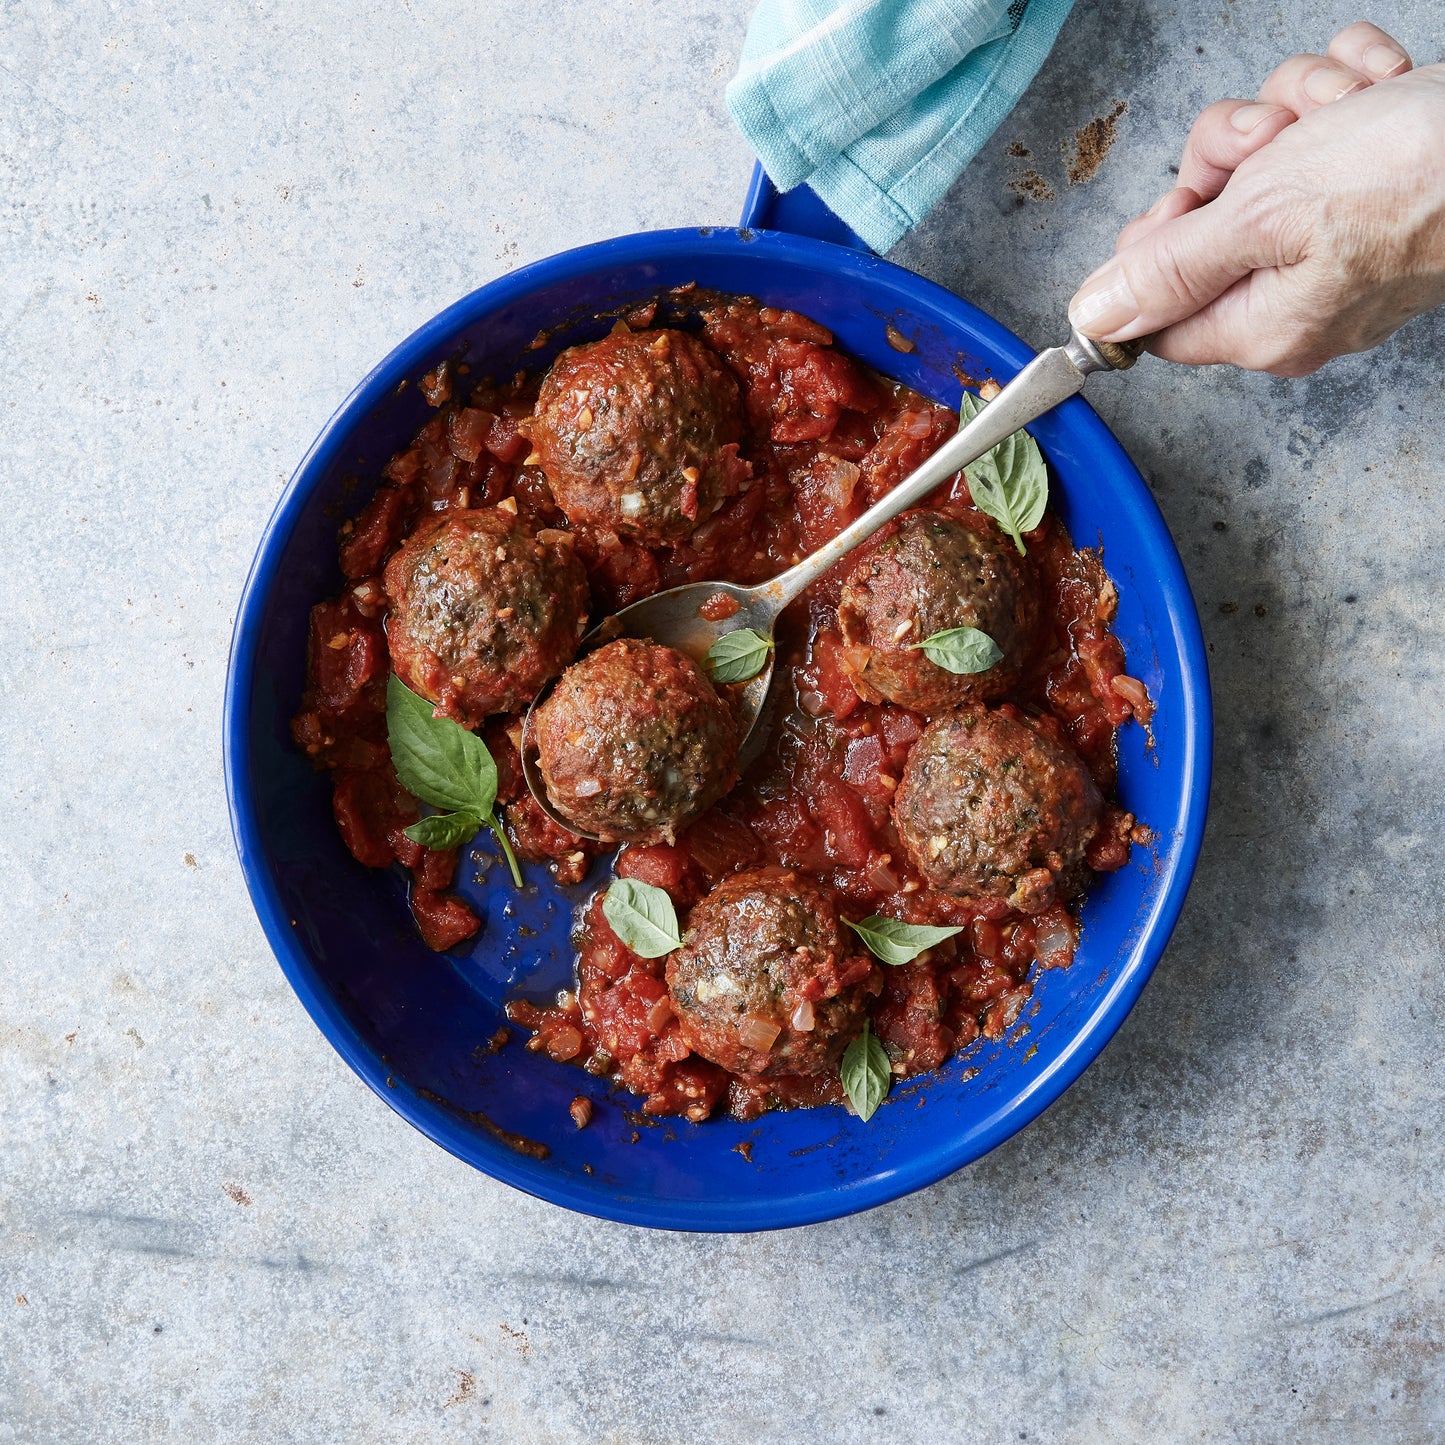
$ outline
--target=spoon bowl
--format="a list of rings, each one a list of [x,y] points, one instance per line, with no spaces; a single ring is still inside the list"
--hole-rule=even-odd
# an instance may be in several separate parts
[[[584,636],[577,651],[580,657],[620,637],[653,640],[682,653],[704,666],[709,649],[726,633],[748,627],[771,639],[782,606],[768,590],[774,583],[752,588],[729,582],[689,583],[649,596],[613,614]],[[760,725],[773,673],[773,653],[756,676],[729,689],[741,734],[738,768],[742,773],[755,761],[767,739],[767,728]],[[535,697],[524,718],[520,754],[524,779],[535,801],[552,821],[577,836],[601,842],[597,835],[584,832],[557,811],[549,799],[539,766],[534,723],[535,713],[556,685],[556,678]],[[703,610],[722,597],[736,603],[737,610],[721,620],[708,619]]]

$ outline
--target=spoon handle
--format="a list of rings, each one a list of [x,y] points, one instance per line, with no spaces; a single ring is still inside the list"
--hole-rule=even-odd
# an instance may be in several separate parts
[[[1119,347],[1117,356],[1107,356],[1099,345],[1075,332],[1064,345],[1041,352],[981,412],[911,474],[827,544],[785,572],[753,590],[758,599],[780,610],[816,579],[895,516],[919,502],[943,482],[1045,412],[1082,389],[1088,374],[1097,370],[1120,369],[1132,364],[1134,357]]]

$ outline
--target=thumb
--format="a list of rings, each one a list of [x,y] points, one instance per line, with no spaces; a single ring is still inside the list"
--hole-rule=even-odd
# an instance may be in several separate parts
[[[1122,341],[1145,336],[1193,315],[1250,272],[1282,260],[1256,220],[1243,216],[1227,190],[1217,200],[1166,222],[1119,251],[1084,282],[1068,305],[1069,320],[1077,330],[1097,340]]]

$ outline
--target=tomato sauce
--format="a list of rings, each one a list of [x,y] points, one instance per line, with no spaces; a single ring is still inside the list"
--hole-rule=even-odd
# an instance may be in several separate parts
[[[622,847],[614,871],[666,889],[681,914],[728,874],[767,862],[804,870],[834,890],[848,918],[879,912],[908,922],[962,925],[963,931],[904,966],[888,968],[871,1019],[899,1078],[931,1070],[979,1037],[1002,1038],[1030,997],[1032,967],[1065,967],[1073,957],[1078,922],[1062,905],[1027,917],[998,900],[957,898],[930,891],[911,868],[889,819],[892,796],[925,718],[895,705],[863,702],[849,679],[836,613],[841,576],[837,568],[788,610],[779,629],[776,686],[783,694],[769,749],[733,792],[669,844]],[[955,413],[868,371],[833,348],[830,333],[805,317],[739,299],[687,297],[659,304],[668,312],[682,307],[740,381],[749,424],[742,450],[753,480],[682,543],[651,548],[608,532],[573,529],[592,586],[592,621],[659,589],[712,578],[750,584],[771,577],[830,539],[955,433]],[[407,868],[416,924],[428,945],[441,950],[471,937],[479,924],[465,903],[449,892],[457,856],[412,844],[402,832],[418,809],[396,780],[386,747],[385,684],[389,669],[380,574],[388,557],[420,519],[453,509],[495,505],[506,497],[545,526],[566,527],[523,435],[539,381],[523,374],[504,387],[483,380],[463,399],[465,367],[431,374],[426,394],[439,411],[387,466],[381,488],[341,537],[340,561],[349,589],[312,610],[306,699],[292,726],[297,744],[335,779],[334,808],[343,839],[363,864]],[[577,984],[548,1009],[514,1000],[508,1016],[534,1032],[527,1046],[617,1080],[643,1099],[643,1111],[701,1120],[724,1105],[737,1117],[839,1098],[837,1079],[737,1077],[687,1051],[670,1005],[661,960],[633,955],[607,926],[597,894],[583,910]],[[1123,649],[1109,630],[1117,599],[1097,553],[1077,551],[1052,511],[1026,541],[1048,616],[1047,646],[1007,703],[1082,756],[1106,798],[1115,790],[1115,732],[1133,715],[1148,723],[1148,694],[1125,673]],[[560,882],[579,882],[599,848],[552,824],[527,794],[518,759],[519,717],[493,717],[483,732],[500,770],[499,800],[518,855],[549,863]],[[1137,832],[1133,818],[1111,805],[1087,857],[1096,872],[1122,867]],[[960,473],[929,501],[975,527],[988,527]],[[629,318],[650,325],[657,307]]]

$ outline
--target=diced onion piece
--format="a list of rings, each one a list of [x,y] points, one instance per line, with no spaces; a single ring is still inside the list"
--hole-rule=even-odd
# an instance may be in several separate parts
[[[811,1032],[815,1026],[815,1016],[812,1002],[805,999],[798,1004],[791,1017],[791,1024],[794,1029],[800,1032]]]
[[[781,1031],[780,1026],[768,1020],[748,1015],[743,1018],[739,1028],[739,1040],[746,1047],[762,1051],[770,1050]]]
[[[1153,704],[1145,686],[1140,680],[1124,674],[1117,674],[1111,680],[1112,690],[1129,703],[1136,717],[1142,723],[1148,723],[1153,713]]]
[[[584,798],[594,796],[602,791],[602,784],[600,780],[594,778],[581,780],[574,788],[575,795]]]
[[[799,705],[809,717],[817,718],[827,710],[826,701],[821,693],[813,689],[800,689],[798,696]]]
[[[932,424],[929,416],[924,413],[914,413],[906,413],[906,419],[903,425],[904,434],[915,439],[922,439],[928,437],[932,430]]]
[[[860,468],[854,463],[826,454],[821,454],[814,463],[813,475],[819,482],[832,505],[838,508],[845,508],[851,503],[857,483],[861,475]]]
[[[1073,931],[1064,921],[1050,924],[1037,935],[1035,942],[1035,955],[1041,967],[1046,968],[1067,967],[1072,961],[1076,945]]]
[[[666,994],[658,1000],[649,1008],[645,1019],[648,1029],[655,1034],[660,1033],[673,1016],[674,1012],[670,999]]]
[[[880,893],[891,893],[897,890],[900,884],[900,879],[890,866],[892,855],[878,854],[871,860],[866,876],[867,882],[871,888]]]

